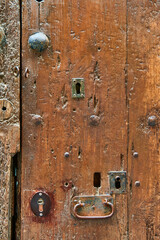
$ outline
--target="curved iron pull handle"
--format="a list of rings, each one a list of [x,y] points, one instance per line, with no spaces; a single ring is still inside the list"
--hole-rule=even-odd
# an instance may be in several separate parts
[[[75,216],[80,219],[103,219],[108,218],[112,216],[114,212],[113,204],[109,202],[108,202],[107,198],[103,204],[106,205],[110,206],[112,210],[110,214],[109,215],[101,216],[103,215],[97,216],[82,216],[77,213],[77,209],[80,207],[86,206],[85,205],[85,203],[81,203],[81,201],[74,206],[73,211]]]

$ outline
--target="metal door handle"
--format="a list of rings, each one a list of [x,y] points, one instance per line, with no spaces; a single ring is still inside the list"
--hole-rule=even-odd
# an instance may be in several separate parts
[[[114,212],[113,199],[111,196],[84,196],[80,197],[75,197],[73,201],[72,200],[73,210],[73,215],[78,218],[81,219],[103,219],[108,218],[112,216]],[[78,203],[74,204],[77,200]]]

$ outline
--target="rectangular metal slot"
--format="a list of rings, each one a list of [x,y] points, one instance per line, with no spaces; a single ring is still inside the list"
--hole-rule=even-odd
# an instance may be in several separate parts
[[[84,88],[84,79],[82,78],[73,78],[72,81],[72,98],[83,98],[85,97]]]
[[[124,171],[111,171],[108,173],[109,175],[110,191],[117,194],[121,194],[126,192],[126,172]]]

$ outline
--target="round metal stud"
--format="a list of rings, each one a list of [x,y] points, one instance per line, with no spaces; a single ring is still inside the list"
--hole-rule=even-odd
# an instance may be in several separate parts
[[[69,157],[69,152],[65,152],[64,156],[67,158]]]
[[[133,155],[134,158],[138,158],[138,152],[134,152]]]
[[[140,181],[136,181],[135,184],[136,187],[139,187],[140,185]]]
[[[148,119],[148,125],[153,127],[154,126],[156,125],[156,116],[152,115],[154,116],[150,116]]]
[[[91,115],[90,118],[90,125],[94,126],[98,126],[100,121],[100,117],[96,115]]]
[[[37,32],[30,36],[28,41],[30,48],[38,52],[42,52],[43,51],[48,47],[49,41],[48,37],[43,33],[41,32]]]

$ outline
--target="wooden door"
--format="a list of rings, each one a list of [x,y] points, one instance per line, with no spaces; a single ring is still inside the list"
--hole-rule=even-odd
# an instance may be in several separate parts
[[[115,239],[139,239],[159,239],[158,210],[159,197],[158,192],[159,188],[157,172],[159,168],[158,155],[159,142],[158,135],[158,100],[159,86],[158,82],[159,70],[158,41],[159,37],[158,22],[160,2],[156,1],[115,0],[111,1],[101,0],[63,0],[33,1],[23,0],[22,5],[22,164],[21,197],[21,236],[22,240],[31,239],[39,240],[50,239],[80,240],[89,239]],[[97,197],[108,194],[112,197],[114,208],[113,216],[103,219],[79,219],[73,212],[72,200],[76,197],[93,196]],[[33,214],[31,202],[36,193],[45,193],[50,199],[50,211],[46,216]],[[111,190],[110,171],[126,171],[128,180],[127,189],[118,194]],[[41,33],[46,40],[44,45],[39,37]],[[43,51],[43,47],[48,48]]]

